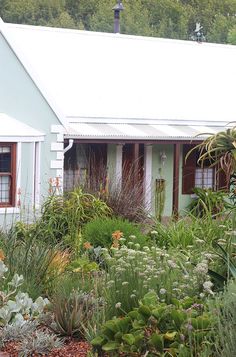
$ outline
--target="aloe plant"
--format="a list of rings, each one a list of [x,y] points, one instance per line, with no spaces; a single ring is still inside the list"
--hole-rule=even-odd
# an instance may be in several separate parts
[[[228,128],[226,131],[222,131],[215,134],[203,133],[210,136],[204,140],[204,141],[196,146],[187,154],[186,159],[194,149],[195,151],[197,148],[200,152],[198,162],[202,163],[207,160],[210,160],[212,166],[219,166],[226,174],[227,180],[229,184],[230,177],[236,170],[236,127],[232,128]]]

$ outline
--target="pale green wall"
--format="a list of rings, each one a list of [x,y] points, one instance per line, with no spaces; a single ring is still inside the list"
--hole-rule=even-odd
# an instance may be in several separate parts
[[[41,155],[41,172],[42,192],[47,192],[48,188],[48,181],[50,177],[56,177],[56,170],[50,169],[50,159],[56,159],[56,152],[51,152],[50,147],[52,141],[56,141],[56,135],[50,133],[52,123],[53,124],[60,124],[56,116],[27,73],[22,65],[1,34],[0,35],[0,108],[0,112],[3,112],[45,133],[45,141],[42,146]],[[30,172],[30,166],[27,167],[23,169],[27,172]],[[22,170],[22,179],[24,174]]]
[[[0,111],[21,121],[46,134],[45,139],[41,146],[41,154],[40,171],[41,175],[40,180],[41,197],[45,196],[48,192],[48,186],[49,178],[56,177],[56,169],[50,169],[50,161],[56,159],[56,153],[51,151],[51,142],[56,142],[56,134],[50,134],[51,124],[60,124],[56,116],[20,62],[2,35],[0,35]],[[21,200],[24,213],[29,211],[29,208],[32,203],[33,161],[33,143],[22,143],[21,168],[20,174],[21,178],[20,188],[22,193]],[[13,219],[11,214],[9,214],[9,222]],[[0,222],[4,219],[1,216]]]

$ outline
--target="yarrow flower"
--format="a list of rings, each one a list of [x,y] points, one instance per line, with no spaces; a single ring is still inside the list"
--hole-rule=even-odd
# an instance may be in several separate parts
[[[119,302],[115,304],[115,308],[117,309],[121,308],[121,302]]]
[[[214,294],[212,290],[210,289],[213,287],[213,283],[211,281],[207,281],[203,283],[203,287],[206,292],[212,295]]]
[[[150,234],[156,236],[154,235],[158,235],[158,232],[154,230],[150,232]]]
[[[200,263],[198,263],[194,270],[196,274],[197,273],[202,274],[207,274],[208,272],[208,265],[206,263],[202,262]]]
[[[161,295],[167,294],[166,293],[166,289],[162,288],[161,288],[159,292]]]
[[[122,286],[126,286],[130,284],[126,281],[124,281],[123,283],[122,281]]]
[[[178,267],[176,263],[175,262],[171,260],[167,260],[167,264],[168,264],[170,268],[177,268]]]

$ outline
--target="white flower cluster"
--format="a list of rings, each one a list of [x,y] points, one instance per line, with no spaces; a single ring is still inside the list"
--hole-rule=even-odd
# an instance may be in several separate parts
[[[159,248],[155,246],[150,247],[143,247],[143,250],[129,248],[124,245],[120,248],[110,253],[107,249],[103,249],[104,259],[108,266],[108,273],[106,277],[107,291],[112,300],[113,307],[119,301],[126,301],[126,304],[132,303],[133,299],[137,301],[146,293],[151,290],[155,290],[158,294],[160,299],[166,298],[171,296],[175,298],[180,299],[186,296],[193,296],[204,291],[203,283],[209,280],[208,271],[208,261],[212,259],[212,255],[199,255],[198,259],[202,259],[195,267],[190,260],[191,253],[178,251],[169,249],[168,251],[164,248]]]

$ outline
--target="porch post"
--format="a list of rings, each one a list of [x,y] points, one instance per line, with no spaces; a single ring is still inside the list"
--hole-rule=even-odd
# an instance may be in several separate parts
[[[117,189],[121,189],[122,185],[122,158],[123,144],[117,144],[116,147],[116,155],[115,172],[115,180]]]
[[[145,208],[149,211],[151,211],[152,205],[152,145],[146,144],[144,146],[144,200]]]
[[[139,171],[139,145],[140,144],[136,143],[134,145],[134,183],[135,185],[138,181]]]
[[[178,218],[179,204],[179,173],[180,153],[180,143],[175,143],[174,146],[174,160],[173,179],[173,198],[172,211],[172,215],[176,218]]]

